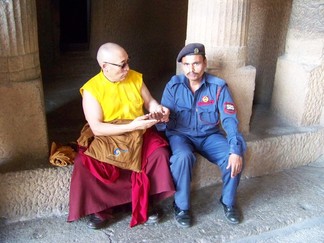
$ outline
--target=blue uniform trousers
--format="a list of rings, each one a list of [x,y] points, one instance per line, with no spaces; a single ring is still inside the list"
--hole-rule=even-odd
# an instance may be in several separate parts
[[[178,207],[183,210],[188,210],[190,207],[190,186],[192,178],[193,168],[196,162],[196,158],[194,152],[198,152],[199,153],[212,163],[218,165],[219,169],[220,169],[223,183],[222,193],[223,203],[229,206],[233,206],[235,203],[237,189],[241,173],[234,178],[231,178],[231,169],[226,169],[228,164],[229,150],[228,142],[222,134],[212,134],[204,137],[192,137],[180,135],[169,135],[168,137],[172,153],[170,160],[170,167],[176,189],[176,192],[174,198]]]

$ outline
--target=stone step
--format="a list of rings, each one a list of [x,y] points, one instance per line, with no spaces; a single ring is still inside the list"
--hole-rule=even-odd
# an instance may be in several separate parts
[[[66,215],[68,211],[69,185],[73,166],[66,167],[55,167],[15,172],[11,172],[0,174],[0,193],[1,197],[0,210],[0,217],[2,222],[13,222],[45,217]],[[324,154],[324,127],[313,127],[293,132],[279,129],[278,133],[267,137],[261,137],[248,136],[248,148],[245,158],[245,167],[242,179],[265,175],[280,171],[305,165],[316,160]],[[199,154],[192,185],[192,190],[197,190],[207,186],[221,182],[218,169],[201,156]]]

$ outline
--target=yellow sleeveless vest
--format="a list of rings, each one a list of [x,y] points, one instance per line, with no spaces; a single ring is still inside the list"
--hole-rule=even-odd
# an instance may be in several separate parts
[[[103,114],[103,121],[106,122],[112,121],[118,119],[128,119],[132,120],[139,116],[144,115],[143,107],[144,101],[141,95],[141,90],[143,82],[142,78],[142,74],[137,72],[133,70],[129,70],[128,74],[125,80],[118,82],[110,82],[104,75],[102,71],[91,79],[80,88],[81,95],[83,95],[83,91],[85,90],[92,94],[97,100],[100,104],[102,108]]]

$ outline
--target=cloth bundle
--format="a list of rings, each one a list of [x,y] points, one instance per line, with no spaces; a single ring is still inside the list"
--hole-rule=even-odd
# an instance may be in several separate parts
[[[78,145],[87,149],[84,154],[89,156],[99,161],[110,164],[122,169],[125,169],[137,172],[140,172],[142,167],[141,164],[142,157],[141,156],[142,151],[143,135],[146,130],[137,130],[118,135],[108,136],[95,136],[92,131],[88,123],[83,127],[80,136],[77,141]],[[112,124],[126,124],[130,122],[130,120],[116,120],[109,122]]]
[[[61,167],[73,164],[74,162],[74,158],[76,157],[77,153],[71,146],[65,146],[59,145],[54,142],[52,142],[50,154],[49,162],[53,165]]]

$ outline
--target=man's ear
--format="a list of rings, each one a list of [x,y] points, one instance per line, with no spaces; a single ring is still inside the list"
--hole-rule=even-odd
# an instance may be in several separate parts
[[[107,63],[103,63],[101,66],[102,70],[106,70],[107,72],[106,67],[109,65]]]

